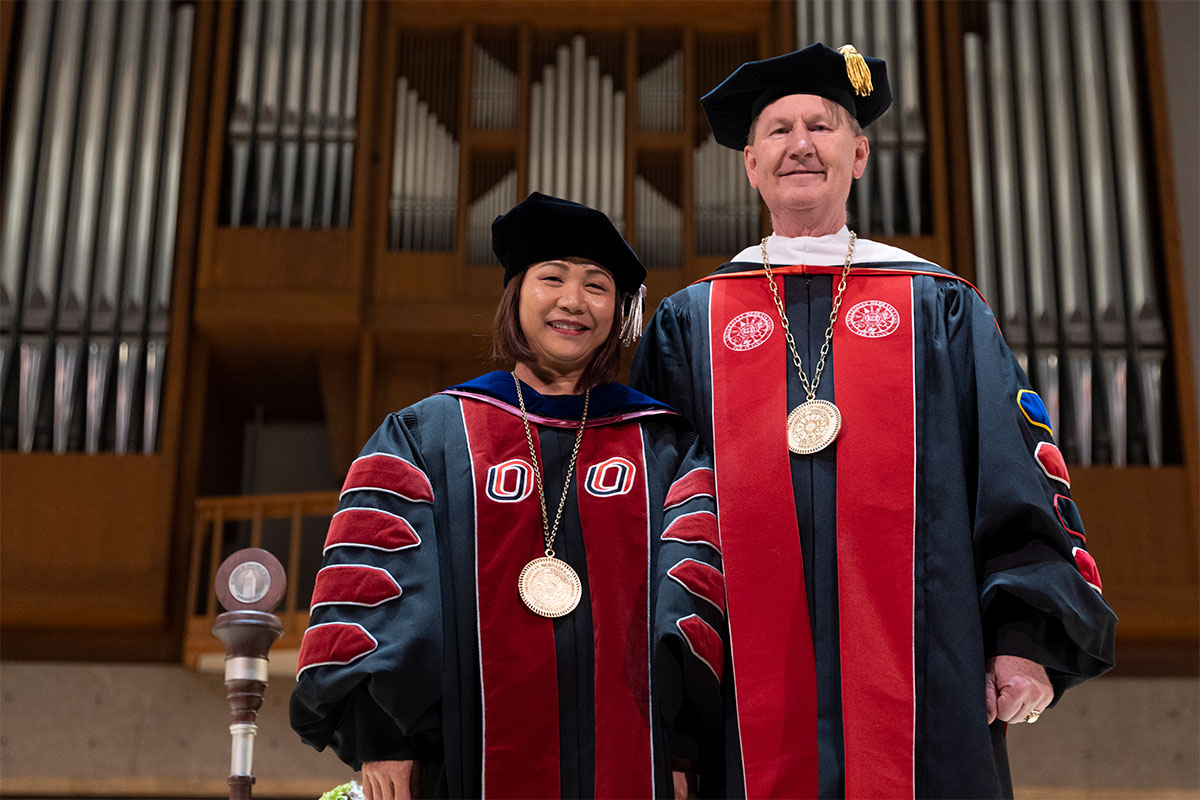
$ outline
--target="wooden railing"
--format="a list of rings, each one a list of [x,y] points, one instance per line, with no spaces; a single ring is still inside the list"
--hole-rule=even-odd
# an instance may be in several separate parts
[[[272,652],[297,649],[308,620],[308,596],[300,597],[301,585],[311,585],[312,577],[301,570],[304,523],[306,518],[321,519],[325,526],[336,508],[338,495],[336,491],[304,493],[197,498],[195,509],[195,529],[191,548],[187,596],[189,605],[183,656],[184,665],[194,669],[204,654],[222,654],[222,645],[211,633],[216,616],[220,611],[212,585],[215,570],[230,553],[243,547],[263,547],[273,553],[284,565],[287,575],[287,585],[282,606],[274,611],[283,622],[285,633]],[[290,520],[285,546],[279,546],[276,535],[264,546],[264,523],[269,520]],[[243,530],[229,530],[230,523],[250,523],[248,534]]]

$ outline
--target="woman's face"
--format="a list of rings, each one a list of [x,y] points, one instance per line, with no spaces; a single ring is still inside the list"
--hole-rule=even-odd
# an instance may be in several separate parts
[[[615,282],[610,272],[593,263],[573,258],[536,263],[527,269],[519,294],[518,316],[520,325],[540,368],[562,374],[583,370],[607,340],[611,330],[617,303]]]

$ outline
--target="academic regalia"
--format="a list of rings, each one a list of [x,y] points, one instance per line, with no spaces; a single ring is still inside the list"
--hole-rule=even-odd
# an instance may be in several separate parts
[[[986,725],[984,660],[999,653],[1024,657],[1046,666],[1058,700],[1065,689],[1112,667],[1115,617],[1100,595],[1101,585],[1045,408],[1007,348],[990,309],[972,286],[948,271],[893,247],[859,239],[817,395],[839,406],[843,427],[834,445],[809,456],[788,453],[785,428],[787,413],[805,399],[756,246],[660,304],[634,359],[631,383],[688,416],[714,455],[731,646],[726,673],[726,797],[991,797],[1012,794],[1002,724]],[[768,240],[769,257],[807,376],[813,379],[849,241],[846,227],[832,236]]]
[[[704,726],[720,727],[720,679],[723,669],[724,596],[711,464],[688,426],[666,406],[617,383],[593,387],[586,429],[553,550],[578,573],[584,589],[578,608],[557,620],[537,616],[523,605],[517,589],[520,570],[545,550],[538,496],[512,375],[498,371],[437,394],[388,417],[351,467],[327,539],[291,703],[292,726],[314,748],[331,747],[355,769],[364,761],[417,758],[422,762],[424,797],[671,797],[671,756],[698,759]],[[583,396],[542,396],[527,385],[522,389],[544,479],[547,511],[553,521],[582,411]]]

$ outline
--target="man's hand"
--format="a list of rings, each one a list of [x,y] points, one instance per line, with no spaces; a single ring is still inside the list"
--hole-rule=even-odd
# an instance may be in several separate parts
[[[1032,711],[1042,712],[1053,699],[1053,689],[1044,668],[1035,662],[1016,656],[1002,655],[988,659],[986,673],[986,693],[987,719],[989,724],[998,719],[1010,723],[1024,722],[1027,715]]]
[[[409,800],[418,796],[419,776],[419,769],[413,760],[394,761],[385,761],[365,762],[362,767],[363,791],[366,800]]]

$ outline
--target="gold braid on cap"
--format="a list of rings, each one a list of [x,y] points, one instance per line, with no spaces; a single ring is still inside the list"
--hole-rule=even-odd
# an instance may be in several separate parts
[[[873,90],[870,70],[862,55],[850,44],[845,44],[837,50],[845,59],[847,74],[851,84],[858,96],[868,96]]]

